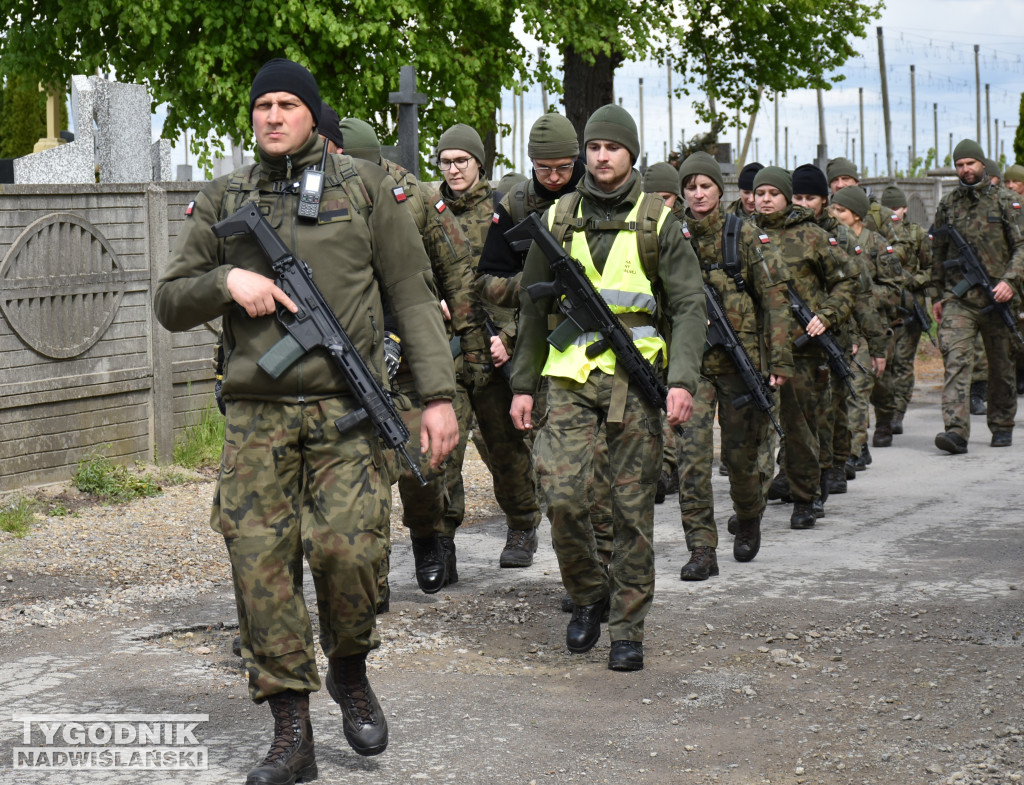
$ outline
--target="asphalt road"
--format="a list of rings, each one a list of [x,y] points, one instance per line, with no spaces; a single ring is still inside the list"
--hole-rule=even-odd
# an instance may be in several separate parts
[[[982,418],[974,418],[975,434],[968,455],[951,457],[936,450],[931,440],[941,427],[935,389],[922,389],[893,448],[873,450],[874,460],[843,495],[828,501],[827,515],[810,531],[788,529],[789,506],[772,503],[766,513],[762,551],[752,564],[735,563],[725,532],[727,478],[714,477],[723,541],[720,576],[703,583],[680,583],[677,572],[688,557],[674,501],[656,508],[657,590],[647,623],[646,670],[631,675],[607,671],[608,635],[588,655],[570,656],[563,647],[566,616],[557,609],[562,592],[545,524],[536,564],[525,571],[496,568],[505,526],[496,518],[458,533],[460,583],[429,597],[416,590],[407,542],[394,550],[392,611],[378,621],[385,643],[372,659],[371,678],[388,716],[392,743],[382,756],[364,760],[347,748],[336,708],[324,691],[312,696],[312,714],[322,783],[426,783],[851,783],[1010,783],[1024,780],[1024,603],[1022,445],[992,450]],[[271,724],[268,710],[245,698],[245,680],[229,651],[235,616],[230,586],[218,585],[196,597],[141,598],[130,612],[57,629],[30,625],[9,628],[0,639],[0,783],[239,783],[267,748]],[[193,730],[197,743],[208,750],[203,770],[79,771],[12,768],[13,748],[24,746],[22,714],[208,714]]]

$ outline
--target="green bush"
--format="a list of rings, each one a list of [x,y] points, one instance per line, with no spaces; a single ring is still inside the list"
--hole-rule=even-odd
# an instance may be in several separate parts
[[[219,464],[223,445],[225,420],[216,407],[215,402],[211,400],[207,406],[199,412],[198,420],[187,425],[183,435],[179,438],[174,447],[173,462],[178,465],[192,469],[215,466]]]
[[[139,474],[122,465],[115,464],[107,457],[96,450],[79,460],[73,479],[74,486],[80,491],[97,497],[105,502],[123,503],[142,497],[158,495],[162,489],[153,477],[147,473]]]

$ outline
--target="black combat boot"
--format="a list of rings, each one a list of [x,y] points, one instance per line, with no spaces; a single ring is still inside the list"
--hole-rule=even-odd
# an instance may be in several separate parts
[[[532,565],[534,556],[538,546],[537,532],[535,528],[527,530],[516,530],[508,528],[506,543],[499,559],[499,565],[503,568],[524,568]]]
[[[871,464],[873,460],[871,455],[867,444],[865,444],[862,449],[860,458],[863,463],[865,468]]]
[[[872,446],[879,448],[888,447],[892,446],[893,436],[892,422],[876,422],[876,427],[872,439]]]
[[[829,474],[827,482],[829,494],[845,494],[848,490],[847,470],[845,466],[834,466],[829,470]],[[855,476],[856,472],[852,470]]]
[[[458,582],[459,578],[457,567],[456,552],[456,548],[453,537],[440,537],[439,539],[443,555],[446,573],[445,585],[452,585]]]
[[[979,381],[971,383],[970,390],[970,413],[973,415],[987,415],[987,381]]]
[[[588,651],[599,641],[601,620],[608,607],[608,597],[593,604],[580,606],[574,605],[571,619],[567,627],[566,636],[566,646],[571,653],[580,654]]]
[[[903,435],[903,420],[906,412],[896,411],[893,416],[891,424],[891,431],[893,435]]]
[[[269,750],[262,762],[248,773],[245,785],[292,785],[298,782],[308,782],[317,778],[318,772],[315,756],[312,729],[309,713],[309,695],[289,690],[270,696],[267,700],[274,718],[274,737]]]
[[[341,709],[343,717],[343,728],[346,739],[354,751],[363,756],[370,756],[382,753],[388,745],[388,728],[383,711],[367,679],[365,663],[366,653],[330,658],[326,680],[329,693]]]
[[[790,522],[791,529],[808,529],[815,527],[816,518],[814,514],[811,502],[798,502],[795,503]]]
[[[734,535],[733,552],[735,560],[742,562],[748,562],[753,560],[759,551],[761,540],[760,524],[762,515],[748,519],[739,519],[737,515],[732,515],[728,522],[728,532]]]
[[[435,535],[425,537],[411,537],[415,566],[415,575],[418,586],[425,593],[429,594],[436,593],[449,582],[440,538]]]
[[[791,503],[792,499],[790,493],[788,480],[783,470],[781,470],[772,481],[769,488],[767,496],[768,500],[779,500],[785,503]]]
[[[706,580],[710,577],[719,575],[716,552],[715,548],[704,546],[697,546],[691,552],[689,561],[680,570],[680,580],[689,581],[701,581]]]
[[[937,434],[934,441],[937,447],[951,454],[964,454],[968,452],[967,442],[959,433],[952,431],[948,431]]]
[[[992,433],[991,441],[990,443],[992,447],[1007,447],[1012,445],[1012,431],[997,431]]]
[[[1016,369],[1016,391],[1018,396],[1024,395],[1024,366]]]
[[[609,669],[620,671],[633,671],[642,670],[644,666],[643,655],[643,647],[641,642],[622,640],[612,642],[609,657]]]
[[[845,477],[847,481],[856,479],[857,468],[855,459],[851,456],[846,459],[843,469]]]

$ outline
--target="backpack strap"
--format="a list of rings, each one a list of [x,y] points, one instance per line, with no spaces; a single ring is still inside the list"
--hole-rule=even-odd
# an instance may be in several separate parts
[[[723,228],[722,242],[723,262],[723,268],[729,276],[733,278],[738,292],[745,292],[745,282],[741,273],[739,254],[739,237],[744,220],[732,213],[726,213]]]
[[[658,228],[664,206],[664,202],[661,198],[654,195],[644,193],[643,198],[644,202],[641,207],[637,232],[637,240],[639,256],[649,280],[654,280],[657,275],[659,259],[659,238]]]

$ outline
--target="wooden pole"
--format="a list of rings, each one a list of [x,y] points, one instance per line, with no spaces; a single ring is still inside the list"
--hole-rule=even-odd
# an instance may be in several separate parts
[[[880,25],[877,29],[877,34],[881,83],[883,107],[883,117],[886,145],[887,176],[893,177],[893,161],[890,108],[889,103],[885,63],[883,29]]]

